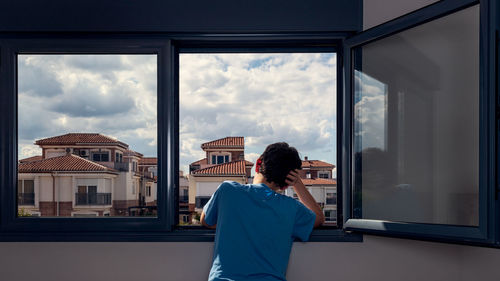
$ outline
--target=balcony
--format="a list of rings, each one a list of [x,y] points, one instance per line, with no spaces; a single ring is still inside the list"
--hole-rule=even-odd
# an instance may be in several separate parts
[[[34,193],[18,193],[18,205],[34,205],[34,200],[35,196]]]
[[[129,164],[131,163],[121,162],[114,162],[114,169],[122,172],[128,172],[129,170]]]
[[[75,193],[75,204],[78,205],[111,205],[111,193]]]

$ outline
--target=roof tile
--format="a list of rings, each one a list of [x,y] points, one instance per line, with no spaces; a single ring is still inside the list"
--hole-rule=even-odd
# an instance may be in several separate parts
[[[42,160],[44,158],[40,155],[36,155],[38,156],[34,156],[22,159],[19,160],[19,163],[26,163],[36,161]]]
[[[18,169],[19,173],[34,173],[57,172],[111,172],[115,173],[116,171],[94,162],[80,157],[72,154],[62,156],[49,158],[37,161],[22,163],[18,164]]]
[[[335,167],[335,165],[319,160],[303,160],[302,163],[302,168],[320,167],[324,167],[333,168]]]
[[[34,144],[41,145],[70,145],[93,144],[113,144],[121,146],[128,149],[128,145],[113,138],[97,133],[68,133],[68,134],[56,136],[38,140]]]
[[[139,165],[157,165],[158,160],[157,157],[144,157],[139,160]]]
[[[243,160],[237,160],[239,161],[234,161],[226,163],[220,164],[205,168],[197,170],[192,173],[195,175],[235,175],[242,176],[246,175],[246,171],[245,167],[247,161]]]
[[[244,137],[226,137],[224,138],[223,138],[208,142],[202,144],[201,147],[202,149],[215,148],[244,148]]]

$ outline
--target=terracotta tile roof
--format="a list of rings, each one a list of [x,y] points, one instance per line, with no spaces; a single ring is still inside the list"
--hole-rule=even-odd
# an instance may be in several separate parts
[[[40,145],[70,145],[97,144],[116,145],[121,146],[128,149],[128,145],[113,138],[97,133],[68,133],[68,134],[41,139],[36,141],[35,144]]]
[[[212,141],[204,143],[201,146],[202,149],[217,148],[244,148],[244,137],[224,137],[226,138],[219,139]]]
[[[208,158],[203,158],[203,159],[196,161],[190,164],[191,165],[199,165],[208,164],[207,159]]]
[[[326,167],[334,169],[335,165],[319,160],[303,160],[302,163],[302,168],[320,167]]]
[[[243,160],[237,160],[239,161],[234,161],[226,163],[220,164],[205,168],[197,170],[192,173],[195,175],[235,175],[242,176],[246,175],[246,171],[245,167],[247,161]]]
[[[329,179],[318,178],[314,179],[301,179],[305,186],[312,185],[336,185],[336,180],[332,179]]]
[[[208,158],[204,158],[202,159],[191,163],[190,165],[203,165],[208,164],[207,159]],[[253,166],[254,164],[253,162],[247,161],[245,159],[245,165],[248,166]]]
[[[40,155],[36,155],[38,156],[34,156],[26,158],[19,160],[19,163],[26,163],[36,161],[42,160],[44,158]]]
[[[127,149],[124,153],[124,156],[132,156],[141,157],[144,155],[140,153],[132,150]]]
[[[157,157],[144,157],[139,160],[139,165],[157,165],[158,160]]]
[[[18,173],[34,173],[57,172],[107,172],[116,173],[116,171],[94,162],[80,157],[72,154],[62,156],[50,158],[32,162],[22,163],[18,164]]]

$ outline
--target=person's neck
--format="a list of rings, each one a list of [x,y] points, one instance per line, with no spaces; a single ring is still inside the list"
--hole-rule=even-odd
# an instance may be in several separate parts
[[[279,189],[280,188],[273,183],[268,182],[265,178],[261,173],[257,173],[254,175],[253,184],[264,184],[268,186],[270,188],[275,191],[278,191]]]

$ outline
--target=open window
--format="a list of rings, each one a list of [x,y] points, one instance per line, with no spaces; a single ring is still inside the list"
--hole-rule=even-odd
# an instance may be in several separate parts
[[[336,167],[337,163],[337,92],[338,54],[335,44],[328,47],[291,48],[287,47],[273,49],[253,48],[202,48],[179,48],[179,181],[181,190],[188,190],[187,196],[179,194],[179,225],[200,226],[199,218],[203,207],[223,181],[228,180],[243,184],[252,183],[255,168],[254,163],[268,144],[283,141],[297,148],[302,159],[301,179],[329,218],[324,228],[335,228],[337,224],[337,201],[330,198],[337,189]],[[285,195],[296,198],[292,187],[281,192]]]
[[[482,52],[490,47],[482,40],[488,34],[480,32],[480,4],[473,1],[454,2],[441,1],[419,11],[354,36],[346,41],[346,90],[344,98],[346,113],[344,125],[344,139],[347,149],[343,164],[352,167],[343,174],[343,184],[350,187],[346,201],[346,229],[378,234],[455,241],[489,242],[492,238],[490,199],[494,191],[495,127],[495,99],[493,91],[488,91],[488,69]]]

